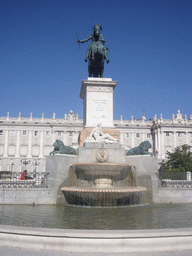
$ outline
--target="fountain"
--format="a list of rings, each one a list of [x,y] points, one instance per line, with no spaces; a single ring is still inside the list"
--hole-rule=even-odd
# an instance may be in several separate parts
[[[89,78],[83,81],[81,89],[80,96],[83,100],[84,106],[84,128],[81,132],[79,140],[80,146],[77,153],[78,157],[76,163],[71,163],[69,170],[69,181],[68,185],[61,188],[62,193],[63,193],[68,204],[72,205],[91,206],[121,206],[137,204],[143,204],[148,202],[146,195],[148,191],[144,186],[138,186],[134,165],[126,161],[125,149],[119,146],[119,142],[120,132],[114,129],[113,124],[113,92],[117,82],[113,82],[111,78]],[[103,125],[106,129],[100,129]]]
[[[62,187],[61,190],[65,197],[67,202],[72,205],[91,206],[121,206],[137,204],[141,204],[145,203],[145,197],[147,189],[143,187],[137,186],[136,176],[135,175],[134,166],[126,164],[106,163],[81,163],[79,164],[72,164],[70,167],[69,177],[70,183],[70,187]]]

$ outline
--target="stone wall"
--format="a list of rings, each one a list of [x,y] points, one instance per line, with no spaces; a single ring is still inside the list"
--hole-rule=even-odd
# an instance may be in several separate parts
[[[49,188],[0,188],[0,204],[54,204],[54,200],[53,195],[54,190]]]
[[[158,161],[157,157],[152,156],[148,155],[137,155],[135,156],[126,156],[126,162],[127,164],[131,164],[135,166],[136,170],[137,183],[139,186],[146,187],[147,189],[147,202],[152,203],[153,201],[153,187],[157,187],[158,186],[158,182],[157,177],[155,174],[158,170]]]
[[[158,203],[156,204],[165,203],[192,203],[192,189],[190,188],[159,188],[155,187],[154,189],[153,187],[153,203]]]
[[[69,168],[72,163],[77,163],[78,161],[78,156],[74,155],[68,155],[60,154],[52,156],[48,156],[46,159],[46,171],[50,173],[49,178],[48,186],[49,188],[54,190],[53,195],[54,204],[61,204],[65,202],[64,196],[62,195],[61,191],[61,187],[68,186],[69,184],[69,179],[68,181],[69,175]]]

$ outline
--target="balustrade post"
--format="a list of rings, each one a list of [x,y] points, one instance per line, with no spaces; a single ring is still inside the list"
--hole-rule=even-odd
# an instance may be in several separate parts
[[[186,172],[187,176],[187,181],[191,181],[191,172]]]

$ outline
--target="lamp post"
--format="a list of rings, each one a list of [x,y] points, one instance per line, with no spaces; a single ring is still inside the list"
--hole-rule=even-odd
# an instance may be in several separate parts
[[[11,175],[12,175],[14,163],[11,163]]]
[[[35,167],[33,171],[33,177],[36,177],[36,172],[37,166],[41,163],[37,162],[37,159],[34,160],[34,165]]]
[[[21,164],[24,164],[25,165],[25,169],[26,171],[26,167],[31,161],[26,159],[26,158],[23,160],[21,160]]]

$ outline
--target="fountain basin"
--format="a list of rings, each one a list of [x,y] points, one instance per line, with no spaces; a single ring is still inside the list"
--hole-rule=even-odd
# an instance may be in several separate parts
[[[146,203],[145,200],[147,189],[143,187],[132,187],[116,188],[112,187],[106,188],[97,188],[89,187],[91,188],[73,187],[62,187],[61,190],[65,197],[67,202],[71,205],[90,206],[95,206],[99,207],[103,206],[107,207],[116,206],[122,206],[131,205],[142,204]]]
[[[69,183],[69,187],[62,187],[61,190],[65,197],[67,203],[71,205],[104,207],[133,205],[146,203],[145,201],[147,189],[143,187],[135,186],[137,185],[135,171],[133,165],[117,163],[79,163],[77,164],[72,164],[70,167]]]
[[[132,171],[133,166],[131,165],[126,164],[106,163],[82,163],[77,164],[72,164],[71,167],[73,170],[77,178],[83,180],[92,181],[96,179],[101,179],[101,178],[105,179],[109,179],[117,181],[120,180],[124,180]]]

